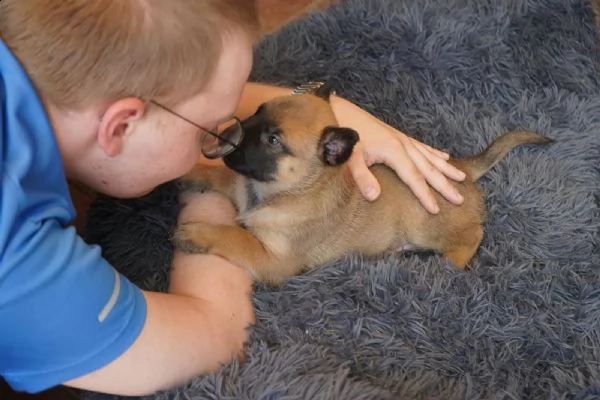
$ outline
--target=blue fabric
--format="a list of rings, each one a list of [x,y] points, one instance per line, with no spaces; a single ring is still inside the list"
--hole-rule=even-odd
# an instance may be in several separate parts
[[[124,352],[138,336],[145,322],[146,304],[142,291],[120,274],[102,257],[99,247],[87,245],[68,224],[76,217],[58,148],[43,105],[25,72],[6,46],[0,40],[0,146],[2,179],[0,189],[0,373],[14,389],[31,392],[41,391],[104,366]]]

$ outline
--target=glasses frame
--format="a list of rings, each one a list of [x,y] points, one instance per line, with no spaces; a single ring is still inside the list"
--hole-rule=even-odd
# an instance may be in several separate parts
[[[234,121],[241,133],[238,142],[236,143],[224,137],[220,134],[199,125],[169,108],[154,100],[149,100],[150,103],[185,121],[190,124],[199,129],[204,133],[201,141],[204,142],[206,138],[207,134],[212,136],[220,141],[225,142],[231,146],[231,149],[224,151],[220,151],[215,154],[206,154],[204,148],[201,149],[203,156],[209,159],[216,159],[224,157],[234,151],[239,149],[239,145],[244,137],[244,131],[239,118],[234,116],[230,119]],[[218,150],[221,146],[217,148]]]

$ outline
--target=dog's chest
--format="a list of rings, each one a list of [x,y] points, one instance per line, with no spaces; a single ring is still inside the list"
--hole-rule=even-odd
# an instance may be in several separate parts
[[[255,209],[260,203],[262,199],[260,198],[258,193],[251,182],[251,181],[242,178],[237,180],[235,188],[235,199],[239,214],[245,214]]]

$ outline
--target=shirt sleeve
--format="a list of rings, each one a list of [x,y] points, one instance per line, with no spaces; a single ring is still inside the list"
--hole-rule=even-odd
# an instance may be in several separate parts
[[[74,228],[62,226],[57,219],[17,218],[13,222],[10,237],[2,255],[0,266],[0,372],[14,389],[29,392],[38,392],[93,371],[106,365],[123,353],[137,338],[145,322],[146,305],[143,293],[102,258],[99,248],[88,244],[77,235]],[[2,203],[3,213],[12,206],[7,200],[14,197],[1,193],[5,201]],[[4,181],[2,191],[12,187]]]

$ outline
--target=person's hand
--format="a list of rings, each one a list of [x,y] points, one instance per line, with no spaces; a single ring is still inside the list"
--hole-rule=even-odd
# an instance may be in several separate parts
[[[332,96],[331,100],[334,113],[340,125],[354,129],[359,133],[360,140],[355,147],[349,162],[352,175],[364,197],[370,200],[374,200],[379,196],[381,189],[379,183],[369,169],[372,164],[383,163],[392,168],[409,187],[427,210],[432,213],[439,213],[439,207],[431,190],[430,185],[449,201],[455,204],[462,204],[463,198],[448,178],[461,182],[465,177],[464,172],[459,170],[447,162],[449,157],[446,153],[430,147],[398,131],[352,103],[340,97]]]
[[[189,191],[180,193],[179,197],[179,201],[182,207],[177,221],[181,224],[189,222],[196,222],[200,221],[207,222],[214,224],[223,224],[234,225],[237,213],[232,203],[223,195],[217,192],[210,192],[204,193],[200,192]]]
[[[246,326],[255,323],[254,309],[250,297],[253,283],[251,275],[244,269],[217,256],[205,254],[189,254],[175,249],[173,267],[171,274],[171,289],[176,288],[178,293],[206,299],[213,305],[206,313],[215,312],[214,321],[218,321],[228,310],[236,310],[236,317],[228,319],[222,326],[227,332],[230,340],[220,347],[214,346],[214,355],[224,351],[225,356],[215,356],[214,359],[225,359],[231,351],[237,351],[240,362],[245,360],[245,348],[248,337]],[[178,223],[197,222],[201,221],[216,224],[234,225],[237,212],[230,200],[220,193],[216,192],[199,192],[190,191],[180,193],[179,200],[182,207],[178,219]]]

